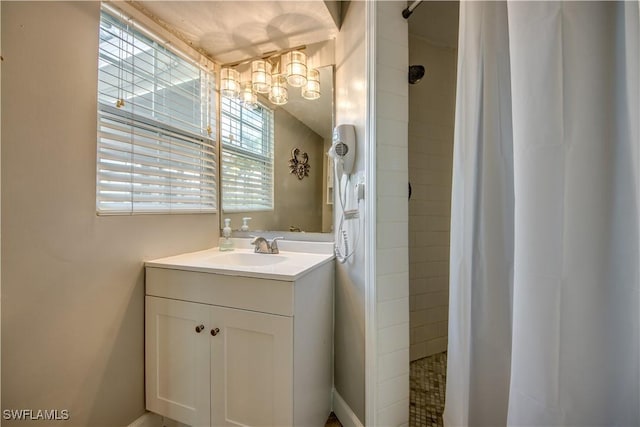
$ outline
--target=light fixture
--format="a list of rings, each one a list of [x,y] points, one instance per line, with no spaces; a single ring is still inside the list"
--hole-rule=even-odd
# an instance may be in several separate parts
[[[260,59],[252,61],[251,66],[251,73],[253,85],[253,90],[258,93],[268,93],[271,87],[272,81],[272,64],[266,60]]]
[[[269,101],[276,105],[285,105],[288,101],[288,96],[287,79],[285,75],[282,74],[272,75],[272,85],[269,94]]]
[[[220,92],[222,96],[229,98],[235,98],[239,97],[240,93],[240,76],[238,71],[232,68],[225,67],[220,70]]]
[[[314,100],[319,98],[321,94],[320,89],[320,75],[318,69],[309,69],[307,75],[307,79],[306,84],[302,88],[301,94],[304,99],[310,100]]]
[[[258,94],[264,94],[274,105],[285,105],[288,101],[288,87],[301,87],[301,95],[304,99],[311,100],[317,99],[321,96],[320,87],[320,75],[317,69],[311,67],[311,63],[307,64],[308,58],[304,52],[305,46],[301,46],[296,48],[278,52],[272,52],[266,55],[231,64],[223,65],[220,71],[220,95],[226,98],[237,99],[243,107],[254,109],[258,106]],[[237,69],[243,69],[243,79]]]
[[[243,85],[242,92],[240,98],[240,102],[243,107],[248,109],[255,110],[258,106],[257,94],[253,91],[253,87],[252,82],[248,82]]]
[[[294,87],[301,87],[305,85],[307,80],[307,58],[305,52],[294,50],[284,55],[284,71],[287,76],[288,84]]]

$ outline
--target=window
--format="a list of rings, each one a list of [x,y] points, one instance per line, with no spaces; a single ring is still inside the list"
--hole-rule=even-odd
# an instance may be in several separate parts
[[[217,204],[216,194],[217,166],[215,138],[215,88],[213,74],[193,61],[165,48],[162,42],[106,6],[102,11],[100,26],[98,97],[97,212],[103,214],[215,212]]]
[[[258,211],[273,210],[273,180],[274,115],[272,110],[261,104],[255,109],[244,108],[239,101],[221,97],[221,113],[222,171],[221,175],[222,189],[222,208],[225,212],[244,211]]]

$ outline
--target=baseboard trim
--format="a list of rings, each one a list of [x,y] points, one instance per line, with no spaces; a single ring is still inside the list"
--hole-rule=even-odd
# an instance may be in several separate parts
[[[343,427],[363,427],[363,425],[347,403],[344,400],[334,388],[332,392],[333,396],[333,411],[336,415],[340,421]]]
[[[349,406],[335,389],[332,390],[333,411],[336,415],[344,427],[364,427],[358,418]],[[164,423],[162,416],[151,412],[147,412],[127,426],[128,427],[162,427]]]
[[[163,420],[161,416],[157,414],[150,412],[146,412],[141,416],[126,427],[163,427]]]

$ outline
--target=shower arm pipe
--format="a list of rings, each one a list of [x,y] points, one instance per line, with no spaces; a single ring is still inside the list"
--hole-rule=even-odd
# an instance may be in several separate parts
[[[402,13],[403,18],[408,19],[416,8],[421,4],[423,0],[414,0],[413,3],[403,10]]]

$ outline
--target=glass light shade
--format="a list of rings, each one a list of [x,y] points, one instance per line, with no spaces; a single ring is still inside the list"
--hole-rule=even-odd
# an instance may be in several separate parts
[[[280,74],[273,76],[271,89],[269,95],[269,99],[273,104],[278,105],[285,105],[288,101],[288,95],[287,80],[286,75]]]
[[[320,77],[318,69],[309,69],[307,75],[307,80],[306,84],[302,88],[302,92],[301,90],[302,97],[308,100],[314,100],[319,98],[321,94],[320,89]]]
[[[222,68],[220,72],[220,92],[222,96],[229,98],[238,98],[240,94],[240,76],[238,71],[232,68]]]
[[[285,57],[287,80],[289,84],[294,87],[301,87],[305,85],[307,80],[307,59],[305,53],[298,51],[293,51],[286,54]]]
[[[240,102],[243,107],[252,110],[258,107],[257,94],[253,90],[253,86],[251,82],[247,82],[249,83],[244,84],[240,98]]]
[[[272,65],[270,62],[263,60],[256,60],[251,63],[253,90],[258,93],[268,93],[271,87],[272,81]]]

